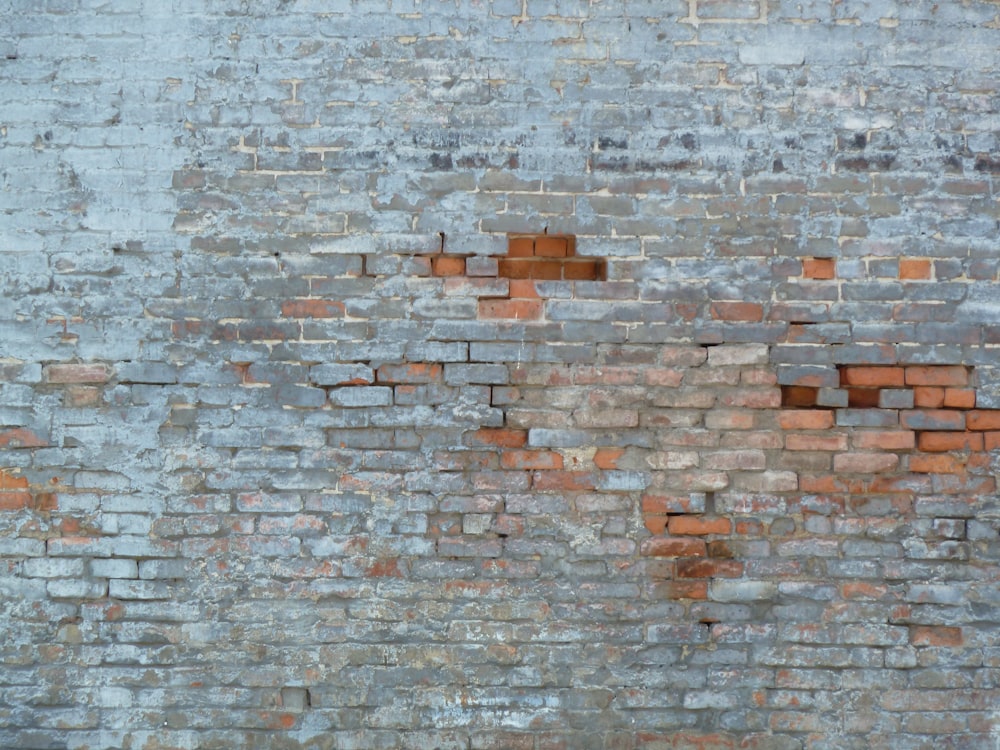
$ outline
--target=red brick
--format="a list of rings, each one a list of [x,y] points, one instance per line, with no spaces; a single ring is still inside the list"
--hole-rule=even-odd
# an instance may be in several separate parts
[[[818,396],[818,389],[814,387],[792,386],[781,386],[781,405],[787,407],[810,407],[816,405]]]
[[[535,238],[534,247],[534,252],[535,256],[544,257],[565,258],[568,254],[568,244],[566,238],[557,236],[540,236]]]
[[[644,524],[645,528],[655,535],[660,535],[666,533],[666,529],[669,518],[669,516],[663,515],[648,515],[644,515]]]
[[[964,645],[964,637],[961,627],[943,626],[928,626],[916,625],[910,627],[910,644],[919,646],[958,647]]]
[[[527,445],[527,431],[523,430],[504,428],[482,428],[472,433],[468,433],[466,437],[466,444],[473,446],[491,446],[507,448],[519,448]]]
[[[566,260],[562,267],[562,278],[567,281],[574,280],[586,281],[591,280],[603,280],[606,276],[605,267],[604,263],[600,261],[579,259]]]
[[[553,260],[521,259],[510,260],[501,258],[498,262],[498,275],[503,278],[520,279],[562,280],[563,276],[563,263]]]
[[[545,450],[506,450],[501,456],[501,467],[506,469],[525,470],[554,470],[563,468],[563,460],[560,454]]]
[[[293,318],[327,318],[342,317],[345,313],[345,306],[342,302],[319,299],[295,299],[282,302],[281,311],[283,316]]]
[[[904,385],[904,371],[902,367],[879,366],[848,366],[841,369],[841,385],[865,387],[896,387]]]
[[[460,276],[465,274],[466,268],[466,261],[464,257],[446,256],[434,256],[432,259],[432,273],[436,276]]]
[[[820,280],[827,280],[834,279],[836,275],[835,259],[831,258],[811,258],[802,260],[802,275],[806,278]]]
[[[532,477],[532,487],[537,490],[578,491],[592,490],[596,487],[594,475],[590,472],[572,471],[535,471]]]
[[[918,386],[913,388],[914,394],[914,405],[919,408],[940,408],[944,406],[945,394],[945,388],[930,386]]]
[[[1000,410],[975,410],[967,412],[966,419],[967,428],[971,430],[992,431],[1000,430]]]
[[[27,490],[29,483],[27,478],[14,475],[6,470],[0,470],[0,510],[21,510],[32,506],[32,494]]]
[[[931,452],[962,451],[966,450],[977,451],[982,451],[984,443],[983,438],[983,433],[977,432],[924,432],[919,434],[918,443],[919,450]]]
[[[442,365],[434,363],[408,363],[404,364],[385,364],[378,368],[376,379],[378,383],[384,384],[389,383],[432,383],[441,381],[443,372]]]
[[[875,473],[894,470],[899,462],[899,458],[896,454],[888,453],[845,453],[834,456],[834,471],[838,473]]]
[[[785,449],[793,451],[845,451],[847,447],[847,435],[812,435],[790,434],[785,439]]]
[[[660,557],[706,557],[706,541],[697,538],[683,537],[679,538],[671,537],[658,537],[644,540],[641,546],[641,554],[645,556]]]
[[[599,469],[606,470],[613,470],[617,468],[617,460],[626,452],[621,448],[615,448],[607,447],[597,449],[593,458],[594,463]]]
[[[693,507],[693,503],[689,496],[674,496],[664,495],[644,494],[641,499],[641,505],[643,513],[654,514],[665,514],[688,513],[697,512],[700,508]]]
[[[961,474],[965,472],[964,463],[954,456],[950,455],[939,454],[937,455],[910,455],[908,468],[911,472],[918,473],[941,474]]]
[[[46,382],[57,384],[84,383],[106,383],[110,378],[110,370],[104,363],[92,363],[88,364],[55,364],[45,367]]]
[[[679,515],[669,518],[668,530],[671,535],[693,535],[726,534],[731,533],[732,522],[727,518],[706,518],[701,516],[687,515]]]
[[[763,320],[763,307],[760,303],[742,302],[714,302],[711,306],[711,313],[712,317],[719,320],[759,322]]]
[[[744,563],[734,560],[725,560],[701,558],[678,559],[676,574],[678,578],[737,578],[743,575]]]
[[[784,411],[778,414],[779,424],[782,429],[793,430],[797,429],[804,430],[821,430],[831,428],[834,424],[834,413],[830,410],[800,410],[798,411]]]
[[[888,592],[888,587],[882,584],[858,581],[845,583],[840,586],[840,592],[843,598],[847,600],[870,600],[877,601],[883,599]]]
[[[880,403],[880,389],[876,388],[848,388],[848,406],[852,408],[878,408]]]
[[[963,387],[968,384],[968,369],[964,366],[907,366],[905,378],[907,385],[920,386],[942,386]]]
[[[513,298],[534,299],[540,298],[534,281],[526,279],[510,279],[509,284],[509,297]]]
[[[916,444],[916,437],[914,431],[898,430],[889,431],[856,431],[852,437],[852,444],[854,448],[863,450],[870,449],[893,450],[909,450],[914,448]]]
[[[479,301],[478,313],[480,317],[519,320],[537,320],[542,317],[543,303],[541,299],[484,299]]]
[[[1000,431],[996,431],[992,432],[984,432],[984,449],[987,451],[992,451],[1000,449]]]
[[[44,447],[48,445],[47,441],[41,438],[31,431],[25,428],[16,428],[7,430],[0,431],[0,448],[27,448]]]
[[[969,388],[946,388],[944,394],[944,400],[943,405],[948,408],[971,409],[975,407],[976,403],[976,393],[975,389]]]
[[[899,278],[909,280],[926,280],[931,278],[931,272],[932,268],[930,260],[926,259],[900,259],[899,264]]]
[[[508,257],[515,258],[522,258],[534,256],[534,237],[510,237],[508,240]]]

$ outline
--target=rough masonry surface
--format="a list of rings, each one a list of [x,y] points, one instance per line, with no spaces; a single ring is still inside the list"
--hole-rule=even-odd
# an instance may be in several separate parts
[[[1000,745],[1000,249],[1000,5],[982,0],[210,0],[0,0],[0,747],[33,750],[305,749],[994,750]]]

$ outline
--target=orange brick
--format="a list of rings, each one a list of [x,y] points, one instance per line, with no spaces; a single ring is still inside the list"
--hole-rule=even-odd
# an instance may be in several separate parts
[[[882,366],[848,366],[841,369],[841,385],[868,387],[896,387],[904,385],[904,371],[902,367]]]
[[[660,535],[665,533],[669,517],[664,515],[644,515],[644,525],[653,535]]]
[[[16,476],[5,470],[0,470],[0,510],[19,510],[31,507],[32,503],[31,493],[27,490],[29,483],[26,477]]]
[[[976,401],[976,393],[975,389],[969,388],[946,388],[944,394],[944,406],[950,408],[971,409],[975,407]]]
[[[853,448],[860,449],[907,450],[914,448],[916,444],[915,432],[906,430],[893,430],[891,431],[879,431],[855,432],[852,438]]]
[[[325,318],[342,317],[345,313],[345,306],[343,302],[318,299],[296,299],[283,302],[281,308],[282,316],[293,318]]]
[[[41,438],[31,431],[25,428],[15,428],[0,432],[0,448],[25,448],[44,447],[48,445],[47,441]]]
[[[18,476],[7,470],[0,470],[0,490],[6,491],[27,489],[29,485],[27,477]]]
[[[508,240],[508,257],[517,258],[534,257],[534,237],[510,237]]]
[[[934,452],[961,451],[965,450],[982,451],[984,446],[983,434],[978,432],[921,432],[918,439],[918,448],[923,451]]]
[[[830,410],[798,410],[780,412],[778,416],[779,424],[782,429],[793,430],[797,429],[808,430],[821,430],[831,428],[834,424],[834,413]]]
[[[721,320],[758,322],[763,320],[763,307],[760,303],[742,302],[720,302],[711,303],[711,314],[713,318]]]
[[[966,421],[967,429],[985,431],[995,431],[1000,430],[1000,410],[975,410],[967,412]]]
[[[467,435],[466,444],[473,446],[492,446],[508,448],[518,448],[527,445],[527,430],[523,430],[504,428],[483,428]]]
[[[30,492],[24,491],[20,491],[0,490],[0,510],[20,510],[32,507],[32,497]]]
[[[992,432],[984,432],[984,450],[989,451],[994,451],[1000,449],[1000,431],[996,431]]]
[[[793,434],[787,436],[785,440],[785,449],[792,451],[843,451],[847,449],[847,435],[811,435]]]
[[[563,258],[568,255],[568,244],[565,237],[555,236],[540,236],[535,239],[534,248],[534,255],[542,257],[552,257]]]
[[[696,538],[684,537],[657,537],[644,540],[641,546],[641,554],[645,556],[660,557],[706,557],[706,545],[704,540]]]
[[[806,278],[821,280],[825,280],[834,279],[836,274],[835,262],[833,258],[812,258],[802,260],[803,276]]]
[[[617,460],[626,452],[621,448],[606,447],[597,449],[593,458],[594,463],[599,469],[606,470],[613,470],[617,468]]]
[[[962,646],[964,642],[963,633],[961,627],[945,626],[924,626],[918,625],[910,627],[910,644],[918,646],[934,646],[953,647]]]
[[[730,519],[724,518],[716,518],[710,519],[699,516],[679,515],[669,518],[668,530],[671,535],[696,535],[719,534],[730,534],[732,525]]]
[[[525,259],[499,259],[498,264],[498,273],[501,278],[519,279],[561,280],[563,276],[563,263],[551,260]]]
[[[963,462],[952,455],[937,454],[939,455],[910,455],[909,460],[909,471],[916,473],[943,474],[961,474],[965,471]]]
[[[534,281],[526,279],[511,279],[509,282],[509,296],[512,298],[535,299],[539,297]]]
[[[444,256],[434,256],[432,259],[432,273],[436,276],[455,276],[464,275],[466,270],[466,261],[464,257]]]
[[[521,320],[536,320],[542,318],[543,302],[539,299],[481,299],[479,303],[479,316],[483,318],[497,318]]]
[[[524,470],[554,470],[563,468],[563,460],[560,454],[546,450],[506,450],[501,456],[501,467],[505,469]]]
[[[905,380],[907,385],[920,386],[954,386],[963,387],[968,384],[968,369],[964,366],[907,366]]]
[[[899,264],[899,278],[910,280],[925,280],[931,278],[931,272],[932,268],[930,260],[926,259],[900,259]]]
[[[914,394],[914,406],[920,408],[939,408],[944,406],[945,394],[945,388],[930,386],[918,386],[913,388]]]

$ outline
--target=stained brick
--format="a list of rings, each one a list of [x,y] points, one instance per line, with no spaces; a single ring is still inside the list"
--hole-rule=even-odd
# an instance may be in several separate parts
[[[958,451],[983,451],[983,433],[971,432],[924,432],[919,434],[917,445],[919,450],[931,452]]]
[[[643,541],[641,548],[641,553],[646,556],[675,558],[676,557],[703,557],[707,554],[704,540],[690,537],[657,537]]]
[[[900,413],[900,423],[904,428],[918,431],[929,430],[958,431],[964,430],[966,426],[966,412],[938,409],[922,409],[916,410],[904,411]]]
[[[1000,410],[977,410],[966,413],[966,424],[968,429],[973,430],[993,431],[1000,430]]]
[[[906,371],[906,384],[913,386],[930,386],[965,387],[968,383],[968,369],[963,366],[907,366]]]

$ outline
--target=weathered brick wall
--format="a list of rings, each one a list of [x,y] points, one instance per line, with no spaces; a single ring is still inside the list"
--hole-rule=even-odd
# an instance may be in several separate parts
[[[0,747],[44,749],[299,748],[995,749],[1000,743],[1000,305],[998,231],[1000,8],[983,0],[455,0],[170,0],[163,2],[5,1],[0,46]]]

